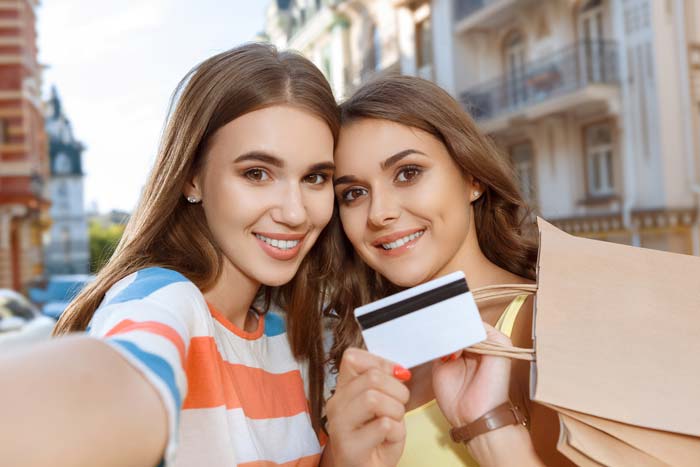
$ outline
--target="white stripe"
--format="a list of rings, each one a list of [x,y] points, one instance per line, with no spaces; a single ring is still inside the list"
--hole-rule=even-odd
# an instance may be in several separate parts
[[[202,294],[191,282],[177,282],[171,283],[153,292],[144,298],[119,303],[107,304],[115,295],[113,291],[117,285],[120,292],[133,281],[132,277],[128,276],[123,284],[119,282],[108,291],[101,305],[94,314],[90,327],[104,328],[106,319],[116,324],[116,321],[111,321],[115,310],[120,310],[119,318],[124,319],[128,318],[138,321],[144,320],[146,310],[152,310],[157,316],[151,319],[158,320],[158,310],[174,317],[179,324],[175,326],[170,320],[165,323],[174,327],[181,335],[198,336],[208,336],[212,334],[212,320],[209,310]],[[189,333],[184,333],[185,328]]]
[[[244,365],[249,367],[262,369],[270,373],[279,374],[299,369],[299,364],[294,358],[290,349],[286,333],[271,337],[263,336],[255,340],[249,340],[235,335],[218,321],[214,320],[215,338],[219,352],[225,362]]]
[[[109,305],[104,307],[100,310],[99,314],[94,317],[90,327],[89,335],[104,336],[120,322],[128,319],[136,322],[151,321],[159,322],[173,329],[184,341],[186,349],[189,345],[189,333],[184,323],[178,316],[154,302],[149,300],[137,300],[128,302]]]
[[[205,465],[213,467],[231,466],[240,463],[256,461],[267,461],[282,463],[321,453],[321,448],[307,413],[302,413],[294,416],[259,420],[246,418],[241,408],[227,410],[222,407],[205,409],[189,409],[182,412],[181,436],[182,444],[177,457],[177,465]]]

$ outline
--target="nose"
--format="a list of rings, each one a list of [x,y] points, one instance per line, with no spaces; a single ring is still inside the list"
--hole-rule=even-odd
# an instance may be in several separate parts
[[[368,216],[368,223],[375,228],[385,227],[400,217],[400,209],[399,204],[392,194],[384,193],[380,193],[375,190],[372,194]]]
[[[281,192],[278,207],[272,211],[272,217],[275,222],[281,223],[292,227],[296,227],[304,224],[307,220],[307,212],[301,187],[295,183],[290,183],[289,187],[282,194]]]

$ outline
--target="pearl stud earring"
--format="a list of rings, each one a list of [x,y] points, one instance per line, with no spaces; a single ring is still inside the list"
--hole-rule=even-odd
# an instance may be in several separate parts
[[[473,194],[474,198],[478,198],[479,197],[481,193],[478,191],[474,191]]]
[[[187,199],[188,202],[194,204],[199,202],[199,201],[196,197],[192,196],[188,196]]]

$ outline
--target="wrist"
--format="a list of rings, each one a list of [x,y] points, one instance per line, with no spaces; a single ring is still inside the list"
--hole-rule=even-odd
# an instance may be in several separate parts
[[[506,401],[487,411],[481,416],[469,423],[463,424],[450,430],[450,435],[453,441],[466,443],[478,436],[511,425],[519,425],[526,426],[527,422],[525,417],[520,411],[518,407],[513,405],[510,401]]]
[[[516,465],[520,467],[527,465],[542,465],[536,454],[527,428],[522,425],[509,425],[480,435],[474,438],[467,443],[468,450],[474,459],[481,465],[485,466],[492,465],[505,466]]]
[[[461,414],[453,419],[448,418],[448,420],[453,427],[459,427],[471,424],[483,417],[487,414],[495,409],[500,406],[509,402],[509,399],[506,397],[499,401],[494,402],[478,410],[474,411],[469,411],[472,413]]]

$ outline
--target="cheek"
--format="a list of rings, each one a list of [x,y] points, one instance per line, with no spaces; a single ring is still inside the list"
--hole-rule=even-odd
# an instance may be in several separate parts
[[[322,228],[326,226],[332,217],[334,202],[334,194],[331,186],[321,191],[311,193],[307,199],[306,205],[307,213],[312,224],[317,227]]]
[[[355,248],[358,249],[358,246],[363,236],[364,231],[364,227],[366,224],[366,217],[361,209],[355,208],[350,209],[341,207],[339,211],[341,223],[344,231],[346,235]]]

